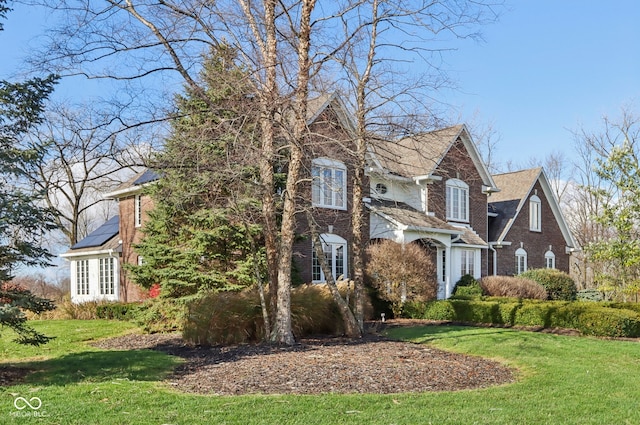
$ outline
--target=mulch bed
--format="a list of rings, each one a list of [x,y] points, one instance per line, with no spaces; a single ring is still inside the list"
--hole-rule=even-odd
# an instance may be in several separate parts
[[[196,347],[185,344],[178,335],[131,335],[100,341],[96,346],[108,349],[153,349],[184,358],[186,362],[179,366],[167,380],[168,384],[180,391],[201,394],[234,395],[245,394],[288,394],[363,393],[380,394],[437,391],[450,391],[485,387],[513,382],[514,378],[511,370],[497,362],[476,357],[446,352],[423,345],[389,340],[377,335],[370,334],[359,340],[326,337],[305,339],[290,348],[265,344],[210,347]]]

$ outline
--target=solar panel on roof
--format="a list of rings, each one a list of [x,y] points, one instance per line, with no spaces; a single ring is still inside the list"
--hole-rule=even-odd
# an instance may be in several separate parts
[[[148,182],[154,181],[159,179],[159,178],[158,174],[154,171],[150,170],[147,169],[142,175],[133,182],[134,185],[141,185]]]
[[[91,233],[86,237],[71,247],[71,249],[76,249],[101,246],[119,233],[119,216],[114,216]]]

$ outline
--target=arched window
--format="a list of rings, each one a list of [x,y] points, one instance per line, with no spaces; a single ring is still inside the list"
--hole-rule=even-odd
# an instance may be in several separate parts
[[[322,242],[325,258],[332,273],[334,279],[338,279],[342,275],[345,279],[347,276],[347,241],[343,238],[334,234],[321,234],[320,238]],[[314,249],[312,247],[312,278],[313,282],[324,282],[326,279],[319,260]]]
[[[518,249],[517,249],[515,253],[515,274],[517,275],[526,271],[527,269],[527,253],[522,247]]]
[[[346,167],[342,162],[326,158],[317,158],[312,161],[312,167],[311,171],[312,177],[312,202],[314,206],[338,209],[346,209]]]
[[[458,179],[451,179],[446,182],[446,214],[448,220],[468,222],[469,220],[469,204],[468,200],[469,194],[469,185]]]
[[[541,200],[537,195],[533,195],[530,199],[529,206],[530,214],[529,219],[530,217],[530,230],[533,231],[537,231],[537,232],[541,231]]]
[[[550,250],[545,253],[545,264],[546,268],[550,269],[554,269],[555,267],[555,254]]]

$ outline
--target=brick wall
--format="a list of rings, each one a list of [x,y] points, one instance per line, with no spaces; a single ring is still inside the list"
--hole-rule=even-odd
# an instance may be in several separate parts
[[[309,145],[309,155],[305,158],[301,173],[301,182],[299,188],[297,223],[296,232],[299,238],[294,245],[294,256],[293,261],[298,280],[303,283],[310,283],[312,279],[312,245],[305,209],[311,208],[311,160],[318,158],[328,158],[342,162],[347,168],[346,179],[347,183],[346,194],[347,210],[341,210],[316,207],[312,209],[320,233],[331,233],[344,238],[347,242],[347,258],[348,276],[353,276],[353,250],[351,246],[353,240],[351,219],[353,187],[354,159],[350,137],[339,124],[339,120],[334,112],[329,107],[314,123],[311,127],[311,137]],[[368,243],[369,229],[368,230],[369,219],[365,218],[365,243]],[[365,179],[366,192],[364,196],[368,196],[368,180]]]
[[[122,241],[122,251],[121,264],[138,264],[138,255],[132,246],[141,241],[142,237],[141,227],[135,227],[135,195],[119,198],[120,232],[120,237]],[[147,291],[130,281],[127,271],[121,266],[120,280],[121,290],[121,300],[127,302],[136,301],[145,298]],[[143,195],[141,200],[142,220],[143,226],[148,218],[146,212],[153,208],[153,202],[151,198]]]
[[[434,174],[442,177],[442,181],[437,181],[428,186],[428,207],[430,212],[434,212],[436,217],[446,221],[446,180],[451,179],[458,179],[464,181],[469,187],[469,225],[486,243],[488,240],[487,195],[483,193],[483,183],[482,178],[462,142],[458,140],[452,147],[440,164]],[[488,251],[483,249],[481,255],[481,273],[484,277],[488,272]]]
[[[527,269],[546,267],[544,254],[548,251],[550,244],[555,255],[555,265],[557,269],[569,273],[569,254],[565,253],[566,243],[539,181],[537,181],[530,195],[536,191],[541,201],[541,225],[542,231],[538,232],[529,230],[529,203],[527,199],[506,237],[505,241],[511,242],[511,245],[496,249],[498,261],[497,270],[497,275],[515,275],[515,251],[520,248],[522,242],[523,249],[527,252]]]

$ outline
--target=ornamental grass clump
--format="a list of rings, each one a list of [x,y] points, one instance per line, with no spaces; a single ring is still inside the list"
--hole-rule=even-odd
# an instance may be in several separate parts
[[[499,297],[504,297],[526,299],[537,299],[546,300],[548,296],[546,289],[540,284],[533,280],[520,277],[506,276],[486,276],[479,281],[484,295]]]
[[[254,289],[240,291],[216,292],[208,293],[189,303],[183,330],[184,339],[196,345],[225,345],[260,342],[267,337],[258,292]],[[292,331],[297,338],[313,335],[340,335],[344,334],[343,321],[326,284],[306,284],[291,290]],[[373,310],[370,300],[365,300],[365,319],[371,318]],[[348,289],[345,281],[337,286],[344,298]]]

